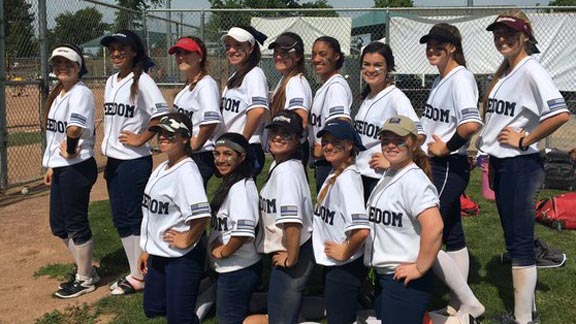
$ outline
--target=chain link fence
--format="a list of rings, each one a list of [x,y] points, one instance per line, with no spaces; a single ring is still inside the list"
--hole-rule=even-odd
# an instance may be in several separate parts
[[[149,54],[157,64],[149,72],[163,91],[166,100],[170,103],[185,81],[168,50],[179,37],[190,35],[200,37],[206,42],[210,74],[223,86],[233,70],[228,64],[220,38],[231,26],[252,25],[269,36],[263,47],[261,65],[267,77],[269,89],[274,89],[281,75],[275,70],[268,44],[284,31],[294,31],[303,38],[308,63],[314,39],[325,34],[339,39],[347,58],[341,72],[348,80],[356,99],[352,108],[354,114],[360,104],[359,94],[363,86],[359,58],[362,47],[372,41],[379,40],[389,43],[394,52],[397,70],[393,75],[396,85],[406,93],[417,111],[421,113],[437,71],[427,63],[424,48],[418,41],[436,22],[446,22],[456,25],[463,34],[463,45],[469,69],[475,73],[481,96],[501,60],[485,27],[506,8],[482,8],[338,9],[325,9],[277,10],[265,9],[203,10],[157,9],[140,12],[92,0],[71,1],[63,0],[40,0],[24,6],[4,11],[5,38],[1,39],[5,54],[0,65],[6,71],[0,89],[5,89],[5,95],[0,107],[0,152],[0,190],[41,178],[44,172],[41,163],[43,148],[43,134],[40,129],[45,99],[51,84],[47,60],[51,49],[60,42],[76,43],[82,47],[89,73],[83,78],[94,93],[97,110],[97,140],[94,153],[100,167],[106,162],[99,149],[102,138],[103,96],[106,77],[114,72],[105,49],[99,45],[101,38],[119,29],[135,30],[145,41]],[[568,103],[572,113],[576,112],[576,65],[572,56],[576,45],[575,13],[567,12],[557,13],[559,8],[535,7],[522,9],[531,17],[542,54],[535,56],[552,74]],[[572,148],[576,129],[576,121],[573,115],[570,122],[545,141],[546,147]],[[321,82],[312,72],[312,64],[307,64],[307,75],[314,90],[320,87]]]

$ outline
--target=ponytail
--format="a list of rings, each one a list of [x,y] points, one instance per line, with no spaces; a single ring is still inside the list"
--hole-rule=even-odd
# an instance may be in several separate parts
[[[47,124],[49,112],[54,101],[63,89],[63,83],[59,80],[57,84],[54,88],[50,93],[47,99],[47,100],[44,112],[44,118],[43,122],[44,128],[45,130],[47,128]]]
[[[338,176],[342,174],[346,168],[355,163],[356,159],[356,149],[353,147],[347,160],[338,167],[334,172],[334,176],[328,179],[327,185],[323,187],[318,196],[317,203],[318,207],[324,200],[329,190],[334,184]]]

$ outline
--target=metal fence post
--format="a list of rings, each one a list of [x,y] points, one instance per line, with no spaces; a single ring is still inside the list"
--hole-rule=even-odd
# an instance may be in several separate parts
[[[5,83],[6,79],[6,73],[0,80],[0,93],[4,94],[0,99],[0,192],[4,192],[7,188],[8,183],[7,164],[7,128],[6,105],[6,87]],[[0,67],[0,71],[6,71],[5,66],[5,51],[4,8],[4,0],[0,0]]]
[[[204,40],[205,38],[205,11],[202,7],[201,13],[200,26],[200,38]]]
[[[48,40],[47,13],[46,0],[38,0],[39,24],[39,44],[41,68],[40,83],[40,94],[41,98],[39,110],[39,116],[40,125],[42,125],[44,121],[44,112],[49,92],[49,84],[50,80],[49,78],[48,55],[48,47],[49,45]],[[46,138],[45,133],[41,131],[42,147],[42,151],[44,151],[46,144]]]

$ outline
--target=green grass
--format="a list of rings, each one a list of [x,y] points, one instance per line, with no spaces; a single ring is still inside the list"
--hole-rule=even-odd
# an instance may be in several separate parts
[[[510,266],[500,264],[499,256],[504,250],[503,234],[494,202],[481,199],[480,188],[481,173],[476,169],[473,173],[467,192],[481,207],[480,216],[464,219],[465,232],[470,253],[471,267],[469,282],[472,289],[486,308],[483,324],[495,323],[492,318],[506,310],[511,310],[513,306],[513,292]],[[536,236],[545,240],[548,244],[561,250],[570,258],[565,267],[553,269],[540,269],[538,273],[537,304],[542,323],[567,324],[576,322],[576,308],[572,307],[572,297],[576,288],[576,264],[572,261],[576,231],[557,231],[537,224],[535,230]],[[36,323],[72,323],[67,321],[74,317],[78,323],[89,323],[102,315],[111,318],[111,323],[119,324],[138,323],[165,323],[165,319],[146,320],[142,307],[142,295],[115,297],[105,297],[87,309],[77,307],[60,312],[47,313]],[[121,243],[111,222],[108,201],[93,202],[90,207],[90,219],[96,242],[95,258],[102,264],[99,273],[102,274],[104,282],[108,282],[124,273],[128,267],[123,252]],[[37,275],[64,276],[71,266],[67,265],[50,265],[38,270]],[[445,306],[448,300],[448,294],[442,284],[438,284],[436,293],[430,308],[435,309]],[[320,271],[318,269],[309,284],[309,292],[316,294],[321,294]],[[219,179],[211,179],[208,189],[210,198],[218,183]],[[549,197],[560,192],[547,190],[541,193],[540,197]],[[213,315],[202,323],[217,324]],[[264,178],[262,174],[259,178],[259,188]],[[108,289],[106,284],[97,289]],[[310,192],[316,192],[313,184]],[[310,179],[314,176],[309,173]]]
[[[8,136],[8,146],[14,147],[17,146],[22,146],[32,144],[40,143],[41,141],[41,133],[39,132],[19,132],[15,133],[9,133]]]

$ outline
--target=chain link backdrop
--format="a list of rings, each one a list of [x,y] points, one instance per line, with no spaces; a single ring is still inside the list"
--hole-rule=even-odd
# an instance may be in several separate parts
[[[167,54],[168,49],[179,37],[190,35],[201,37],[207,45],[210,74],[223,86],[233,70],[228,66],[220,38],[231,26],[252,25],[269,36],[262,49],[261,66],[267,75],[269,88],[273,90],[281,75],[275,71],[268,44],[284,31],[297,32],[304,40],[308,61],[314,39],[322,35],[331,35],[339,40],[346,55],[346,60],[341,72],[347,79],[357,99],[353,106],[353,113],[358,109],[360,102],[358,96],[363,86],[361,77],[359,57],[362,47],[371,41],[380,40],[389,43],[394,52],[397,69],[393,76],[397,86],[405,92],[418,112],[423,108],[432,82],[437,75],[436,70],[428,64],[423,46],[417,42],[436,22],[446,22],[456,25],[463,35],[463,45],[469,69],[475,73],[481,96],[501,60],[485,27],[506,8],[437,8],[383,9],[273,10],[267,9],[201,10],[157,9],[140,12],[107,4],[94,0],[69,1],[63,0],[47,1],[45,15],[39,6],[47,0],[40,0],[40,5],[31,5],[28,11],[33,20],[31,33],[12,33],[4,39],[6,48],[4,62],[7,80],[4,80],[6,113],[2,117],[7,121],[0,124],[0,131],[7,135],[7,145],[2,147],[8,159],[1,162],[8,170],[1,175],[3,189],[40,178],[44,171],[41,166],[43,147],[43,135],[40,130],[44,99],[50,85],[48,76],[42,67],[52,47],[59,42],[73,42],[83,48],[89,74],[85,76],[85,81],[94,93],[97,107],[102,107],[105,78],[114,72],[105,49],[98,44],[104,35],[122,28],[135,30],[145,41],[149,53],[156,63],[156,67],[149,72],[161,88],[169,104],[185,80],[178,70],[173,57]],[[576,49],[575,13],[559,11],[573,8],[532,7],[522,9],[531,17],[542,54],[535,57],[549,70],[568,103],[572,113],[576,112],[576,64],[573,54]],[[548,147],[556,147],[567,150],[574,146],[573,139],[576,134],[576,121],[573,115],[571,120],[542,144]],[[100,153],[102,109],[97,109],[97,132],[96,155],[99,167],[106,161]],[[26,15],[5,18],[9,26],[26,26]],[[320,80],[311,73],[312,69],[308,63],[308,78],[315,91],[320,85]],[[44,19],[46,28],[42,29]]]

